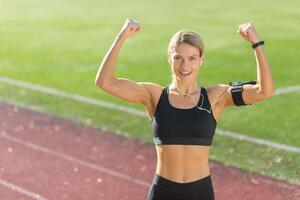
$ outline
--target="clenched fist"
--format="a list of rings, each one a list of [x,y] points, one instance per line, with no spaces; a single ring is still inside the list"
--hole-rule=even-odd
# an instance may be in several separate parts
[[[239,27],[237,31],[237,33],[247,41],[253,44],[259,41],[259,39],[254,26],[252,22],[247,22],[249,23],[246,23],[239,25]]]
[[[129,18],[127,18],[119,34],[122,37],[127,38],[131,37],[141,30],[141,28],[140,24],[136,21]]]

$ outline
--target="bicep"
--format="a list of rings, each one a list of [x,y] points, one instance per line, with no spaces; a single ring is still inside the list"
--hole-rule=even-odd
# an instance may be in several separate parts
[[[264,95],[261,95],[263,94],[259,92],[259,85],[257,84],[244,84],[243,87],[242,94],[242,98],[245,104],[247,105],[251,105],[256,103],[265,99]],[[230,91],[226,96],[224,103],[225,103],[224,105],[225,107],[232,106],[236,106],[233,99],[232,94],[230,93],[233,86],[222,84],[224,88],[225,91],[225,89],[229,91]]]
[[[114,78],[104,85],[106,86],[101,86],[101,89],[116,97],[129,102],[134,103],[146,104],[146,103],[151,97],[150,93],[147,88],[147,84],[148,85],[152,83],[144,82],[135,82],[129,79],[125,78]]]

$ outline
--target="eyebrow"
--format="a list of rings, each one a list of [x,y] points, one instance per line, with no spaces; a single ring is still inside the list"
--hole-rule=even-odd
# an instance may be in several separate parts
[[[191,55],[190,57],[197,56],[199,55],[197,54],[193,54],[195,55]],[[174,56],[181,56],[179,54],[175,54]]]

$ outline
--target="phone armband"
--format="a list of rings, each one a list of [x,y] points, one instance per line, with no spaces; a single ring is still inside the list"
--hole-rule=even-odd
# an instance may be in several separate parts
[[[230,91],[232,95],[233,100],[235,105],[237,106],[252,105],[250,104],[245,104],[245,103],[242,96],[243,89],[243,85],[246,84],[255,84],[258,82],[256,81],[238,81],[236,82],[229,82],[229,85],[232,86],[231,91]]]

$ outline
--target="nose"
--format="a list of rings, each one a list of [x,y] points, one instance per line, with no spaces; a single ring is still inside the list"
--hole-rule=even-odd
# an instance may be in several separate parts
[[[188,65],[186,61],[182,61],[181,66],[181,68],[185,68],[189,66]]]

